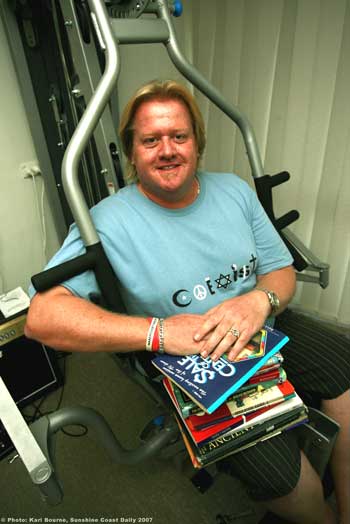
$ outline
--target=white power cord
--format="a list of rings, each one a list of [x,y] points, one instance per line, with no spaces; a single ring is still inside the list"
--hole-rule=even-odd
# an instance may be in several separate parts
[[[39,200],[39,195],[36,182],[36,178],[41,175],[39,167],[33,167],[30,172],[30,175],[33,181],[33,186],[34,188],[36,205],[40,226],[42,238],[42,252],[44,260],[44,266],[47,262],[46,247],[47,243],[46,224],[44,206],[45,186],[43,177],[41,176],[41,183],[42,185],[40,203]]]

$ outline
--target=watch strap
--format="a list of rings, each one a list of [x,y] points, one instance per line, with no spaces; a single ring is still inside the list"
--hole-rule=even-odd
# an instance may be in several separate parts
[[[276,293],[275,292],[265,288],[260,287],[256,287],[255,289],[263,292],[267,295],[271,308],[271,312],[272,314],[276,313],[280,306],[280,301]]]

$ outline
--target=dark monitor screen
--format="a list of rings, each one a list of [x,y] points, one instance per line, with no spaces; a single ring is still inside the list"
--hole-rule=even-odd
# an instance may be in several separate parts
[[[61,383],[61,378],[60,374],[53,351],[40,343],[22,336],[0,347],[0,374],[13,398],[19,406],[23,406],[57,388]]]
[[[0,346],[0,374],[6,386],[19,408],[23,407],[42,397],[61,386],[63,382],[62,376],[56,360],[56,353],[50,348],[48,348],[36,341],[35,341],[22,336]],[[9,454],[13,449],[13,445],[4,427],[0,421],[0,460]]]

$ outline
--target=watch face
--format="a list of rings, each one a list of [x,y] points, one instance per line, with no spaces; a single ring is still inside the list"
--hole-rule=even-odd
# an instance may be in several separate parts
[[[277,310],[279,307],[280,303],[279,299],[275,293],[271,291],[270,290],[269,295],[270,303],[273,311]]]
[[[278,310],[278,309],[280,305],[280,301],[278,297],[274,292],[264,288],[256,288],[259,290],[264,292],[267,296],[271,307],[272,313],[273,313]]]

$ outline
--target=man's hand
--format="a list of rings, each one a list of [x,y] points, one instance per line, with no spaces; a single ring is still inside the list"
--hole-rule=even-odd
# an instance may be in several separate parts
[[[174,355],[187,355],[198,354],[202,352],[206,341],[205,335],[201,341],[196,341],[193,336],[200,328],[203,323],[203,315],[189,314],[180,314],[166,318],[164,322],[164,348],[166,353]]]
[[[250,340],[263,326],[270,312],[270,305],[265,295],[258,291],[254,290],[246,294],[227,300],[211,309],[202,317],[202,324],[196,332],[195,330],[194,340],[198,343],[203,344],[200,354],[205,358],[209,355],[213,360],[217,360],[226,352],[229,360],[234,360],[235,358]],[[235,336],[231,331],[231,328],[239,333],[239,336]]]

